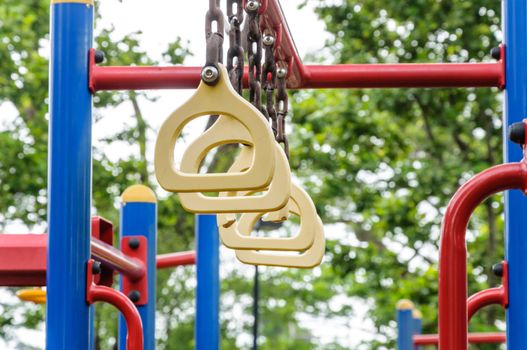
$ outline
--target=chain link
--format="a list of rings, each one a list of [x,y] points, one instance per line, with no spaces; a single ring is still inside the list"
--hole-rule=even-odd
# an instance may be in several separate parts
[[[276,76],[277,76],[277,91],[276,100],[277,122],[277,127],[276,142],[283,144],[286,154],[289,159],[289,145],[286,133],[285,127],[286,121],[286,117],[288,113],[288,104],[287,81],[286,83],[287,75],[287,68],[278,68]]]
[[[206,14],[205,28],[206,34],[206,61],[205,66],[215,66],[223,61],[223,40],[224,24],[223,13],[220,6],[220,0],[209,0],[209,8]],[[217,27],[216,31],[213,32],[213,23],[216,23]]]
[[[274,54],[274,50],[275,38],[270,35],[265,35],[263,39],[263,43],[265,46],[265,57],[262,71],[261,80],[263,83],[262,88],[264,89],[266,96],[266,112],[272,124],[272,129],[276,138],[277,135],[277,115],[275,107],[275,96],[274,98],[276,79],[276,73],[277,69]]]
[[[246,46],[248,61],[249,94],[249,99],[252,104],[268,118],[266,111],[262,108],[261,99],[261,70],[262,48],[262,37],[260,29],[259,16],[259,2],[251,0],[247,2],[246,9],[248,17],[246,39]]]
[[[244,20],[243,0],[227,0],[227,14],[230,26],[229,31],[229,48],[227,54],[227,70],[228,70],[231,83],[237,92],[241,95],[243,92],[244,58],[244,49],[242,44],[241,25]],[[236,6],[236,12],[233,10]]]

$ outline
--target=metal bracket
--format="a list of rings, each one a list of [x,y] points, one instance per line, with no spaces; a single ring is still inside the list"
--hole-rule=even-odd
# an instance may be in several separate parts
[[[113,245],[113,239],[114,235],[113,226],[112,222],[105,219],[101,217],[95,216],[91,218],[91,226],[92,236],[100,240],[109,245]],[[110,267],[103,264],[101,266],[101,273],[94,276],[94,280],[96,284],[110,287],[113,285],[114,275],[114,270]]]
[[[133,301],[135,305],[144,305],[148,303],[148,268],[147,268],[144,275],[140,279],[136,280],[131,279],[123,274],[121,275],[122,281],[122,292],[126,295]],[[145,266],[147,266],[148,252],[148,241],[146,237],[142,236],[127,236],[122,238],[121,243],[121,251],[129,257],[134,258],[143,262]]]

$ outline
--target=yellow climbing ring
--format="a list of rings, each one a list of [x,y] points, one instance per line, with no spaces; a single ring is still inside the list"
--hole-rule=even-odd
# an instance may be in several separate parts
[[[46,291],[40,288],[36,288],[32,289],[24,289],[17,292],[17,295],[19,299],[23,301],[32,302],[36,304],[45,304],[46,302]]]

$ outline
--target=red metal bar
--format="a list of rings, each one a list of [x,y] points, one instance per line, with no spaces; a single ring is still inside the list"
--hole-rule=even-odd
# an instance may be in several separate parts
[[[325,88],[386,88],[409,87],[505,87],[505,72],[504,47],[501,48],[501,60],[494,63],[424,64],[349,64],[327,65],[304,65],[299,55],[278,0],[268,0],[260,17],[260,24],[262,32],[272,34],[275,38],[275,55],[278,66],[288,68],[288,87],[294,89]],[[109,90],[179,89],[192,89],[197,87],[200,81],[201,67],[186,67],[182,66],[164,67],[104,67],[95,65],[93,50],[90,56],[90,79],[89,86],[92,91]],[[247,74],[244,79],[247,87]]]
[[[101,241],[93,237],[91,238],[91,248],[92,256],[97,260],[134,280],[139,280],[145,275],[146,271],[144,263],[137,259],[132,258],[125,254],[120,250]]]
[[[0,234],[0,286],[46,286],[47,249],[47,234],[25,234],[21,235],[4,234]],[[132,278],[140,279],[145,273],[145,268],[143,263],[136,259],[132,259],[124,254],[119,250],[97,239],[92,237],[91,245],[92,251],[92,257],[100,261],[105,265],[130,276]]]
[[[158,269],[168,268],[180,266],[191,265],[195,265],[196,261],[196,256],[195,251],[189,251],[187,252],[181,252],[173,253],[158,255],[156,263]]]
[[[143,350],[143,332],[142,321],[139,313],[133,302],[126,296],[122,293],[109,287],[96,285],[93,281],[93,276],[92,272],[93,260],[89,260],[87,268],[87,303],[92,304],[95,302],[106,302],[116,307],[123,315],[125,319],[128,331],[126,349],[129,350]]]
[[[498,344],[506,342],[506,333],[470,333],[468,336],[468,342],[471,344]],[[414,335],[413,339],[416,346],[438,345],[438,338],[439,338],[437,334],[430,334],[426,335]]]
[[[445,87],[504,87],[503,62],[495,63],[439,64],[363,64],[329,65],[311,65],[303,66],[303,76],[301,81],[288,80],[289,87],[294,89],[339,88],[387,88],[410,87],[436,88]],[[167,67],[142,67],[138,66],[122,67],[117,66],[111,67],[93,67],[90,85],[92,91],[111,90],[181,89],[192,89],[197,87],[200,81],[201,67],[185,67],[181,66]],[[247,85],[247,75],[245,75],[243,84]]]
[[[439,340],[440,348],[444,350],[466,350],[468,346],[467,339],[468,330],[467,303],[467,289],[466,248],[465,235],[468,222],[473,211],[483,200],[495,193],[511,189],[520,189],[525,193],[527,189],[527,167],[524,162],[499,165],[483,171],[464,184],[454,195],[447,208],[442,227],[440,252],[439,281]]]
[[[43,234],[12,235],[12,234],[0,234],[0,286],[46,286],[47,236]]]
[[[384,88],[407,87],[504,87],[504,70],[502,62],[497,63],[423,64],[356,64],[305,66],[301,88]]]
[[[469,321],[475,313],[480,309],[486,306],[491,305],[497,304],[501,305],[505,308],[505,290],[503,286],[499,286],[501,287],[492,288],[481,291],[469,297],[467,301],[468,315]]]

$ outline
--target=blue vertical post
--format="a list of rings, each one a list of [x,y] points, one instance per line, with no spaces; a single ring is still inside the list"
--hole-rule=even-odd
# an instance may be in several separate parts
[[[91,197],[92,99],[88,87],[88,55],[93,39],[93,0],[53,0],[51,6],[50,111],[49,133],[48,204],[48,222],[49,234],[47,264],[46,349],[51,350],[77,349],[82,350],[90,349],[90,314],[86,299],[86,264],[90,256],[90,215]]]
[[[418,335],[422,333],[422,314],[419,310],[415,309],[414,309],[412,314],[413,320],[413,335]],[[420,350],[423,348],[420,346],[415,349]],[[414,350],[414,348],[411,349]]]
[[[519,191],[509,191],[505,196],[505,224],[506,258],[509,264],[509,307],[507,313],[507,350],[520,350],[527,349],[527,280],[526,276],[527,256],[527,221],[525,217],[527,210],[527,198]],[[527,117],[527,0],[504,0],[504,7],[503,20],[506,53],[505,57],[506,65],[506,83],[504,117],[504,154],[505,162],[519,161],[523,156],[519,146],[509,141],[506,132],[508,126]]]
[[[215,215],[196,215],[196,240],[197,244],[196,255],[197,279],[196,306],[195,337],[196,350],[219,350],[220,337],[219,324],[219,310],[220,288],[219,268],[220,264],[219,251],[219,237]]]
[[[154,192],[148,187],[141,185],[135,185],[126,189],[123,193],[121,199],[122,203],[120,221],[120,241],[127,236],[144,236],[147,240],[148,244],[147,249],[147,258],[148,304],[136,306],[141,316],[143,326],[144,350],[155,350],[155,320],[156,298],[156,284],[157,224],[157,200]],[[119,349],[125,349],[127,330],[124,318],[121,314],[119,320]]]
[[[413,312],[414,306],[412,302],[408,300],[403,299],[398,302],[396,307],[397,329],[397,350],[413,350],[413,341],[414,323]]]

